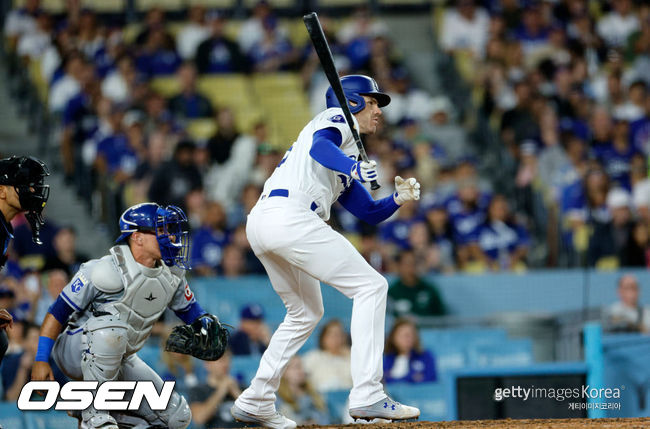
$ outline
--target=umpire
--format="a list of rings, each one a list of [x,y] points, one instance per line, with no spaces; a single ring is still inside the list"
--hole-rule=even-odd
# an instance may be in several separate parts
[[[13,229],[10,222],[19,212],[24,212],[32,231],[32,238],[35,243],[42,244],[39,237],[40,229],[43,224],[42,211],[45,206],[49,196],[49,185],[45,185],[45,177],[49,175],[49,171],[44,163],[38,159],[30,156],[13,157],[0,160],[0,241],[3,250],[0,256],[0,269],[4,266],[7,259],[7,252],[10,241],[13,237]],[[0,364],[8,346],[8,341],[5,328],[12,325],[13,321],[12,317],[6,309],[0,309]]]

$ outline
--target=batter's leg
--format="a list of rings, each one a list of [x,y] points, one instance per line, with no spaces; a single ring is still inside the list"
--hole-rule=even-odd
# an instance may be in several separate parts
[[[386,305],[388,285],[386,279],[369,265],[348,240],[325,224],[320,228],[314,229],[293,246],[285,247],[282,251],[287,253],[285,257],[295,262],[297,267],[323,282],[334,287],[354,301],[351,320],[351,370],[353,385],[350,395],[350,408],[362,407],[376,403],[386,396],[381,382],[383,375],[383,359]]]
[[[249,388],[244,391],[236,401],[236,406],[248,413],[259,416],[269,416],[275,414],[275,393],[279,386],[281,377],[291,357],[295,355],[311,334],[322,317],[324,311],[319,281],[311,276],[292,266],[285,260],[279,256],[271,253],[257,255],[260,260],[265,267],[274,289],[282,299],[287,310],[285,318],[273,335],[269,345],[262,357],[259,368]]]

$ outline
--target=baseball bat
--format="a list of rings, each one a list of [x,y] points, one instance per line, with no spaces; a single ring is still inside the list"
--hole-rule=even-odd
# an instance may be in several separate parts
[[[368,162],[368,157],[360,137],[355,127],[352,115],[345,97],[338,73],[334,64],[333,57],[316,12],[313,12],[302,17],[322,66],[324,72],[333,90],[342,109],[347,123],[350,129],[363,161]],[[381,187],[375,179],[371,183],[371,189],[375,190]]]

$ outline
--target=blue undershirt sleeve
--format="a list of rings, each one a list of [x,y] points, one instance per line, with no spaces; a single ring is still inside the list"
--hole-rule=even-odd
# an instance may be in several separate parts
[[[342,142],[342,137],[341,132],[337,129],[332,127],[318,130],[314,133],[310,153],[311,157],[326,168],[340,172],[344,174],[349,175],[352,168],[356,161],[344,154],[339,148]]]
[[[387,219],[400,207],[394,200],[393,195],[387,197],[380,200],[375,201],[365,187],[356,180],[352,180],[350,185],[345,192],[342,193],[338,200],[343,206],[348,211],[358,218],[370,224],[375,225]]]
[[[186,324],[190,324],[199,317],[207,313],[200,305],[199,303],[195,301],[186,308],[180,311],[174,310],[174,312],[179,319],[180,319]]]
[[[64,326],[69,317],[75,310],[72,306],[71,306],[59,295],[56,301],[48,308],[48,312],[53,315],[56,320]]]

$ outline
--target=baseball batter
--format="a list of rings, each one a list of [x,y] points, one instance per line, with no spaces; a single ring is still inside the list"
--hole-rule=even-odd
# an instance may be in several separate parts
[[[287,309],[286,317],[274,334],[251,384],[237,400],[231,411],[236,420],[272,428],[295,428],[296,423],[276,412],[274,404],[281,377],[289,360],[305,342],[323,315],[324,310],[319,281],[336,288],[353,301],[351,324],[351,366],[353,385],[349,399],[351,417],[371,420],[377,418],[392,420],[417,418],[421,412],[416,408],[402,405],[392,400],[385,394],[381,383],[386,302],[388,285],[384,277],[374,270],[345,238],[324,222],[329,219],[331,205],[338,201],[351,213],[369,223],[376,224],[388,218],[406,201],[419,199],[420,185],[415,179],[395,178],[396,192],[387,198],[375,201],[362,184],[377,178],[376,163],[357,161],[359,152],[334,93],[330,87],[326,95],[328,109],[319,114],[305,126],[274,172],[265,184],[262,196],[249,215],[246,230],[249,241],[255,253],[265,267],[274,289],[281,297]],[[390,103],[390,97],[380,91],[372,78],[360,75],[350,75],[340,79],[354,119],[354,125],[361,134],[372,134],[376,131],[382,107]]]
[[[116,380],[152,380],[159,392],[163,384],[161,377],[135,354],[145,343],[155,323],[168,306],[187,324],[210,317],[196,301],[185,278],[189,242],[185,226],[187,219],[182,210],[173,206],[162,207],[154,203],[145,203],[128,208],[120,218],[121,236],[108,255],[85,263],[51,306],[43,323],[32,375],[33,380],[53,380],[49,359],[51,354],[58,366],[72,379],[105,381]],[[191,412],[185,398],[174,391],[166,411],[152,411],[144,400],[137,414],[155,427],[186,428],[191,422]],[[117,422],[110,413],[90,408],[82,412],[82,428],[118,429]]]

